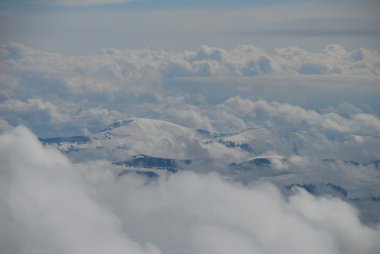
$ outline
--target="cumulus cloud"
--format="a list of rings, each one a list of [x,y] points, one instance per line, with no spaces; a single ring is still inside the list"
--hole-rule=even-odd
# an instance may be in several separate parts
[[[45,120],[51,121],[57,123],[63,123],[68,120],[68,116],[63,115],[57,108],[57,106],[52,103],[47,101],[43,101],[39,99],[34,99],[32,98],[25,101],[15,100],[9,100],[0,105],[0,109],[4,114],[15,113],[15,112],[20,113],[24,113],[29,114],[31,113],[35,114],[34,117],[40,112],[43,116],[41,117],[41,121],[47,121]]]
[[[280,48],[271,54],[251,45],[244,45],[228,51],[224,49],[206,46],[202,46],[199,50],[191,51],[158,51],[146,49],[142,50],[121,50],[110,48],[102,49],[103,54],[75,57],[34,50],[17,43],[1,46],[0,53],[3,65],[13,63],[24,65],[49,63],[55,66],[60,65],[61,69],[69,71],[73,74],[92,74],[96,73],[106,77],[112,77],[121,80],[127,78],[138,77],[142,78],[147,73],[156,73],[160,76],[169,77],[196,76],[247,76],[283,74],[326,74],[365,75],[379,76],[380,57],[379,52],[367,49],[359,49],[349,52],[339,45],[329,45],[321,52],[315,53],[296,47]]]
[[[185,172],[149,181],[145,178],[132,175],[125,175],[117,177],[106,162],[94,162],[83,164],[73,164],[57,151],[44,148],[30,131],[23,127],[18,127],[0,135],[1,182],[0,189],[0,221],[2,229],[0,233],[0,251],[6,253],[106,253],[288,253],[377,253],[380,247],[377,240],[380,235],[378,227],[369,227],[360,223],[357,210],[341,200],[329,197],[314,197],[299,188],[290,197],[286,199],[274,186],[264,183],[247,186],[229,182],[214,174],[200,174]]]
[[[18,81],[19,87],[28,84],[28,88],[35,92],[39,92],[37,82],[49,82],[50,89],[49,94],[58,91],[69,93],[74,96],[79,92],[110,93],[125,92],[136,93],[143,92],[145,86],[154,89],[167,78],[190,77],[238,77],[298,75],[311,74],[323,76],[350,75],[371,78],[377,78],[379,74],[380,56],[377,51],[366,49],[359,49],[349,52],[338,45],[328,45],[322,52],[316,53],[307,51],[301,48],[292,47],[277,49],[271,54],[251,45],[244,45],[228,51],[224,49],[205,46],[193,51],[162,51],[145,49],[137,50],[121,50],[110,48],[103,49],[99,54],[79,56],[71,56],[43,51],[37,51],[20,44],[14,43],[0,47],[1,80],[8,83],[12,78]],[[32,77],[35,83],[30,84]]]
[[[303,108],[299,106],[291,105],[286,103],[270,102],[263,100],[252,101],[248,99],[244,99],[240,97],[234,97],[225,101],[224,103],[217,105],[217,109],[237,115],[243,119],[250,117],[261,121],[270,120],[270,123],[279,126],[279,124],[274,124],[277,122],[285,121],[287,126],[292,125],[300,127],[306,124],[308,129],[311,128],[318,128],[335,131],[342,133],[347,133],[351,134],[358,133],[370,135],[377,135],[380,131],[380,120],[376,115],[361,113],[354,113],[350,116],[346,117],[334,112],[321,113]]]
[[[56,151],[43,148],[36,138],[25,127],[18,127],[11,132],[3,133],[0,139],[1,159],[1,196],[0,203],[1,215],[0,222],[2,226],[0,249],[2,253],[104,253],[160,253],[156,248],[148,244],[143,248],[124,234],[121,228],[120,220],[92,197],[92,193],[87,189],[79,174],[73,168],[69,161]]]
[[[95,54],[75,56],[36,50],[17,43],[0,46],[0,86],[0,110],[3,119],[12,125],[26,124],[40,135],[41,122],[48,123],[51,131],[43,135],[53,135],[52,130],[61,131],[55,135],[77,134],[81,128],[100,129],[118,120],[136,116],[140,117],[157,118],[174,122],[190,127],[232,132],[259,125],[273,123],[278,120],[301,127],[316,126],[320,129],[345,133],[375,134],[379,131],[377,115],[380,109],[376,96],[380,61],[380,57],[377,51],[366,49],[360,49],[349,51],[338,45],[329,45],[320,52],[312,52],[296,47],[280,48],[271,53],[251,45],[243,45],[230,50],[203,45],[199,50],[179,51],[170,51],[143,49],[125,50],[106,48]],[[345,105],[345,109],[329,107],[334,103]],[[355,115],[347,112],[355,108]],[[59,124],[66,128],[56,128]],[[352,105],[351,109],[346,108],[348,104]]]

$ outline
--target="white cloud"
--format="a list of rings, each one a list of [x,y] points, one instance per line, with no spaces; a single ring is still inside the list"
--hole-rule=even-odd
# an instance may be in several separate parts
[[[262,121],[267,120],[276,126],[280,126],[275,121],[283,121],[287,122],[287,125],[302,126],[306,124],[308,128],[313,128],[336,131],[343,133],[357,133],[375,135],[380,132],[380,119],[376,115],[361,113],[354,113],[348,117],[344,117],[337,113],[332,112],[324,113],[320,113],[313,110],[308,110],[299,106],[291,105],[286,103],[270,102],[263,100],[254,101],[247,99],[243,99],[240,97],[233,97],[221,104],[217,105],[217,109],[236,115],[243,119],[247,119],[249,116],[255,122],[254,120],[258,120]]]
[[[360,223],[354,215],[358,212],[351,207],[350,207],[345,203],[341,201],[332,199],[318,199],[308,194],[304,191],[302,191],[297,195],[290,197],[290,204],[297,212],[307,220],[310,220],[313,225],[317,225],[327,231],[334,235],[335,241],[339,242],[339,251],[343,253],[370,253],[374,251],[378,251],[379,246],[376,246],[372,251],[369,242],[372,237],[377,237],[367,228],[360,227]],[[331,205],[335,207],[335,209],[331,209]]]
[[[164,113],[167,114],[169,119],[172,118],[176,121],[186,123],[190,126],[195,126],[198,128],[206,130],[213,130],[212,124],[211,123],[209,119],[201,114],[197,109],[192,109],[191,107],[187,109],[176,109],[170,108]]]
[[[379,130],[377,113],[380,109],[380,105],[376,101],[377,84],[379,78],[380,56],[377,51],[365,49],[349,51],[338,45],[330,45],[320,52],[312,52],[296,47],[278,49],[271,53],[250,45],[243,45],[230,50],[215,47],[203,46],[197,50],[181,51],[162,51],[146,49],[134,50],[120,50],[107,47],[97,54],[76,56],[40,51],[14,43],[0,47],[0,73],[1,97],[0,108],[3,118],[12,125],[27,124],[36,131],[41,125],[42,121],[55,125],[65,125],[68,132],[75,128],[101,128],[117,120],[135,116],[164,119],[190,127],[214,130],[236,132],[248,127],[278,125],[279,121],[298,128],[313,127],[323,131],[332,131],[349,134],[377,134]],[[335,104],[346,104],[346,109],[331,108]],[[172,98],[184,97],[182,101],[175,102]],[[368,111],[365,107],[367,102],[370,106]],[[353,105],[349,110],[348,104]]]
[[[185,172],[151,181],[132,175],[125,175],[117,178],[106,163],[98,162],[74,165],[56,151],[42,147],[34,136],[23,126],[0,135],[0,161],[2,166],[0,170],[0,223],[2,229],[0,233],[0,251],[6,253],[128,253],[240,253],[323,253],[330,254],[346,253],[377,253],[380,247],[377,240],[380,236],[378,227],[371,228],[359,222],[357,210],[341,200],[328,197],[314,197],[302,190],[298,190],[288,199],[283,197],[277,189],[268,184],[260,184],[253,186],[245,186],[235,183],[227,182],[216,175],[202,175],[189,172]]]
[[[141,247],[122,232],[119,219],[112,214],[107,208],[98,203],[85,185],[79,174],[73,168],[69,161],[56,151],[43,148],[36,138],[25,127],[18,127],[11,132],[3,133],[0,139],[1,159],[2,164],[1,171],[1,193],[0,204],[1,214],[0,221],[2,229],[0,249],[2,253],[127,253],[160,253],[151,245]]]
[[[0,105],[0,112],[3,112],[3,114],[11,114],[11,118],[15,113],[15,115],[20,114],[27,116],[32,113],[35,116],[39,116],[40,121],[46,121],[50,122],[54,124],[59,124],[67,122],[70,118],[69,116],[64,114],[60,109],[58,109],[56,105],[48,101],[43,101],[39,99],[31,98],[25,101],[17,100],[8,100],[1,104]]]
[[[158,77],[209,76],[244,76],[267,75],[300,74],[313,74],[328,75],[333,74],[379,76],[380,55],[376,50],[360,49],[349,52],[339,45],[328,45],[323,51],[318,53],[310,52],[298,47],[278,48],[274,53],[270,54],[256,47],[249,45],[243,45],[229,51],[221,48],[214,48],[207,46],[203,46],[197,51],[155,51],[147,49],[141,50],[128,50],[122,51],[110,48],[102,50],[103,54],[82,56],[75,57],[34,50],[19,44],[13,43],[0,48],[2,61],[0,62],[1,66],[6,67],[12,63],[16,63],[24,68],[34,66],[46,67],[54,65],[56,69],[64,71],[71,76],[80,75],[93,75],[121,82],[126,81],[134,81],[146,78],[147,74]]]

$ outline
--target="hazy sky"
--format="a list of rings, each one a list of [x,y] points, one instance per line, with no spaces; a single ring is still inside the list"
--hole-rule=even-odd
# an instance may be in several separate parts
[[[380,50],[380,34],[378,13],[380,9],[378,1],[367,0],[363,1],[309,1],[295,0],[273,1],[239,0],[235,1],[217,0],[196,1],[152,0],[136,0],[132,1],[114,0],[88,0],[84,1],[64,0],[21,0],[11,1],[0,1],[0,44],[16,42],[38,49],[77,54],[95,52],[101,48],[110,47],[129,49],[133,48],[172,49],[194,49],[203,44],[226,48],[232,48],[242,44],[252,44],[268,50],[279,47],[297,46],[316,51],[331,43],[337,43],[348,49],[363,47]]]

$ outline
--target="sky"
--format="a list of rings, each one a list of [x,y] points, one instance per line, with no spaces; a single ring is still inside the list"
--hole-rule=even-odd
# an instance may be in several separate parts
[[[285,0],[281,1],[231,0],[82,0],[0,0],[0,229],[0,253],[41,254],[57,253],[208,254],[252,253],[267,254],[313,253],[336,254],[379,253],[380,223],[380,24],[380,2],[376,0]]]
[[[379,49],[379,2],[370,0],[362,1],[282,1],[229,1],[223,0],[193,1],[145,0],[123,1],[119,0],[109,1],[96,0],[80,1],[65,0],[57,1],[31,0],[19,0],[15,1],[1,1],[0,5],[1,33],[0,44],[18,42],[38,49],[77,54],[94,52],[104,47],[114,47],[123,49],[146,48],[172,50],[194,49],[204,44],[226,48],[232,48],[242,44],[252,44],[268,50],[285,46],[297,46],[316,51],[331,43],[337,43],[349,49],[360,47]]]

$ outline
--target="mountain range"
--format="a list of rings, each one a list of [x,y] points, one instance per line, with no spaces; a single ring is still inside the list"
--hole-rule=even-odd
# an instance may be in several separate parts
[[[269,181],[279,187],[286,196],[297,188],[301,188],[315,195],[328,195],[341,198],[351,203],[360,209],[363,221],[374,222],[380,221],[380,160],[374,156],[370,157],[358,154],[353,157],[349,141],[353,137],[326,137],[327,146],[322,146],[316,142],[315,134],[310,130],[289,130],[258,128],[249,128],[236,133],[225,134],[201,129],[189,128],[173,123],[159,120],[140,118],[133,118],[115,122],[101,131],[84,136],[39,138],[44,145],[55,147],[66,154],[75,163],[92,160],[107,160],[118,178],[126,174],[138,174],[151,180],[166,174],[173,174],[183,170],[191,170],[205,172],[217,172],[229,179],[237,180],[248,185],[258,181]],[[328,149],[334,149],[339,152],[330,153]]]

